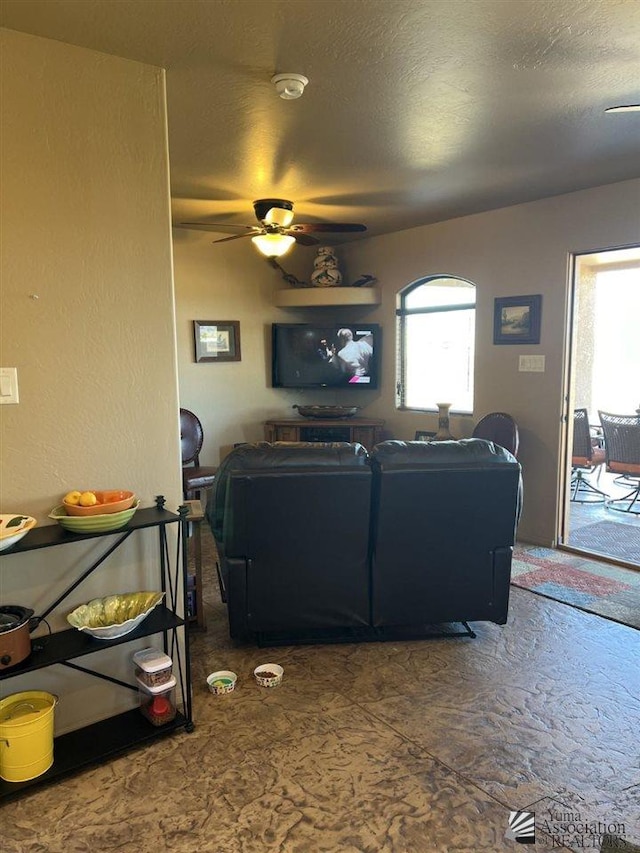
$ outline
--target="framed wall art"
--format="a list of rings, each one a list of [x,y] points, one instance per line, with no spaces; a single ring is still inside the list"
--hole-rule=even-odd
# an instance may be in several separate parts
[[[240,337],[240,326],[239,321],[212,321],[193,320],[195,356],[195,362],[225,362],[241,360]]]
[[[534,295],[511,297],[499,297],[495,299],[494,308],[494,344],[502,345],[509,344],[540,344],[542,295]]]
[[[416,430],[414,440],[417,441],[427,442],[432,440],[436,436],[436,431]]]

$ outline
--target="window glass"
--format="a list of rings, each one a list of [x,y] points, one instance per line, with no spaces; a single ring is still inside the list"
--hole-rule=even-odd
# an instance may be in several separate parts
[[[446,279],[435,279],[428,283],[417,287],[408,292],[404,300],[404,307],[409,310],[419,308],[451,305],[470,304],[475,304],[475,286],[461,279]]]
[[[401,294],[399,311],[398,400],[400,407],[436,410],[438,402],[451,402],[453,410],[472,413],[473,409],[473,389],[475,334],[475,287],[470,282],[454,278],[436,277],[411,285]]]

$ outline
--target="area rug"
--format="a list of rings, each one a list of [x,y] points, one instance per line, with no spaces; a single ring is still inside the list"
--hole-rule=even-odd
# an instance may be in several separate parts
[[[640,564],[640,524],[635,525],[611,521],[601,521],[596,523],[581,527],[570,533],[570,545],[575,548],[583,548],[596,553],[604,554],[630,562]]]
[[[640,630],[640,572],[608,564],[586,559],[582,556],[569,554],[557,550],[519,544],[514,550],[511,581],[513,585],[572,606]]]

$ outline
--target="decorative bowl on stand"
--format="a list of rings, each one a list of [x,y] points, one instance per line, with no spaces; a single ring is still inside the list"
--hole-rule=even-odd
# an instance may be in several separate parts
[[[355,406],[348,407],[331,405],[306,405],[300,406],[296,404],[292,408],[297,409],[299,414],[303,417],[312,418],[338,419],[352,417],[358,411],[359,407]]]

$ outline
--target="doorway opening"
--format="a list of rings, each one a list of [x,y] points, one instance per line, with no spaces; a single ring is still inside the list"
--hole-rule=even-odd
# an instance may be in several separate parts
[[[574,255],[569,321],[569,342],[566,401],[565,462],[559,540],[560,548],[640,569],[640,499],[632,499],[640,483],[640,336],[637,329],[640,312],[640,245]],[[619,436],[625,440],[622,455],[617,448]],[[637,461],[633,448],[637,439]],[[609,415],[615,415],[612,428]]]

